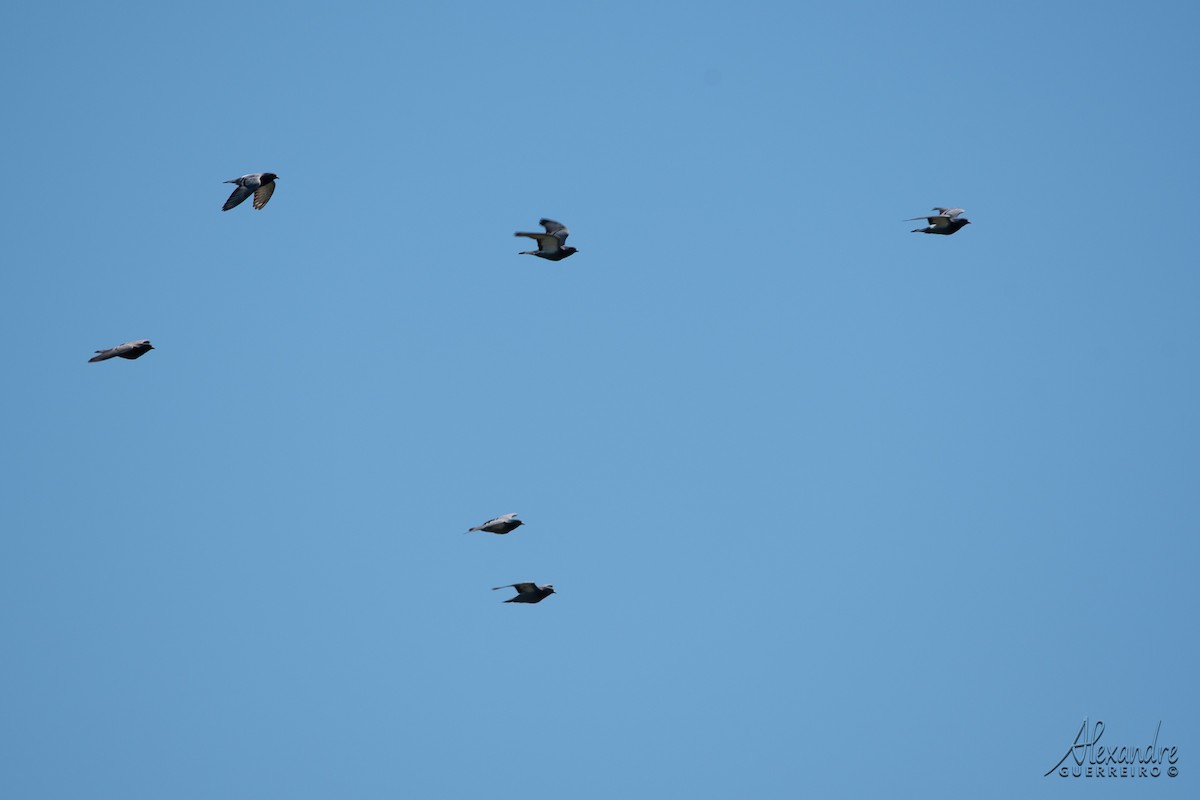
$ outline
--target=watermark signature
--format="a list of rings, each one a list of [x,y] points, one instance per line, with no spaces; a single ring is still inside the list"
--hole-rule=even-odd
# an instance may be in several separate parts
[[[1106,728],[1100,719],[1090,728],[1086,717],[1074,740],[1058,763],[1045,773],[1044,778],[1056,772],[1060,777],[1141,778],[1156,778],[1164,775],[1173,778],[1178,776],[1178,755],[1176,746],[1158,746],[1158,739],[1162,724],[1160,719],[1152,740],[1144,746],[1107,746],[1099,744]]]

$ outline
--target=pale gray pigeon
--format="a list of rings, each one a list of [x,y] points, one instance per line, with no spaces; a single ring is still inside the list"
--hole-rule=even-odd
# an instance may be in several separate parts
[[[149,340],[138,340],[125,343],[109,349],[94,351],[98,354],[89,360],[89,364],[117,357],[132,360],[136,359],[154,349]]]
[[[539,222],[545,229],[546,233],[516,232],[514,236],[532,238],[538,242],[539,248],[534,251],[524,251],[519,254],[533,255],[553,261],[559,261],[576,253],[578,248],[563,246],[569,235],[569,230],[559,222],[543,218]]]
[[[936,207],[932,210],[939,212],[934,215],[928,215],[923,217],[911,218],[904,221],[911,221],[924,219],[929,223],[928,227],[915,229],[910,232],[919,232],[931,234],[951,235],[966,225],[970,224],[970,220],[962,216],[966,212],[960,208],[948,208]]]
[[[513,587],[518,593],[514,598],[504,601],[506,603],[537,603],[556,592],[551,584],[539,586],[531,582],[526,582],[492,588],[496,590]]]
[[[467,533],[479,531],[497,534],[507,534],[524,524],[521,520],[516,519],[517,513],[511,513],[490,520],[479,526],[470,529]]]
[[[275,181],[279,179],[276,174],[268,172],[244,175],[236,179],[224,182],[237,185],[223,207],[223,211],[227,211],[237,206],[243,202],[252,194],[254,195],[253,205],[254,209],[262,209],[270,199],[275,189]]]

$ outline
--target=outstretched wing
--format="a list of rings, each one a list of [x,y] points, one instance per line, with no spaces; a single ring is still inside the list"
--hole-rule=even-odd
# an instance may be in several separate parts
[[[526,594],[536,592],[537,588],[536,584],[532,582],[524,582],[492,588],[495,590],[506,588],[513,588],[520,594]]]
[[[225,203],[222,210],[227,211],[237,206],[246,200],[252,194],[252,190],[238,184]]]
[[[270,199],[275,189],[275,181],[272,180],[258,188],[254,193],[253,207],[259,210],[263,208]]]
[[[949,226],[950,217],[943,215],[931,215],[931,216],[911,218],[904,221],[926,220],[930,226],[940,228]]]
[[[538,221],[545,229],[547,233],[556,236],[560,244],[565,242],[570,233],[567,227],[556,221],[544,218]]]
[[[550,254],[557,252],[560,248],[562,241],[557,234],[521,232],[517,232],[513,235],[526,237],[534,239],[538,242],[539,252]]]
[[[939,212],[939,215],[943,215],[951,219],[955,218],[966,212],[961,208],[948,208],[936,207],[932,210]]]

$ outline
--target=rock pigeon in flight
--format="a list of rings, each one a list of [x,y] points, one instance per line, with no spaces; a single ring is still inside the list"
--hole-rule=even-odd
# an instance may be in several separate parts
[[[467,533],[479,531],[497,534],[507,534],[524,524],[521,520],[516,519],[517,513],[511,513],[490,520],[479,526],[470,529]]]
[[[252,193],[254,197],[253,204],[254,209],[262,209],[270,199],[275,189],[275,181],[279,178],[276,174],[268,172],[244,175],[236,179],[224,182],[237,185],[223,207],[223,211],[227,211],[237,206],[247,199]]]
[[[533,251],[524,251],[519,254],[533,255],[553,261],[559,261],[576,253],[578,248],[563,246],[569,234],[569,230],[559,222],[543,218],[539,222],[545,229],[546,233],[516,232],[515,236],[535,239],[538,243],[538,249]]]
[[[962,216],[965,209],[936,207],[932,209],[938,213],[934,215],[928,215],[923,217],[911,218],[904,221],[911,221],[924,219],[929,223],[928,227],[915,229],[910,232],[919,232],[931,234],[951,235],[966,225],[970,224],[970,220]]]
[[[154,349],[149,340],[138,340],[125,343],[109,349],[94,351],[98,354],[89,360],[89,364],[117,357],[132,360],[136,359]]]
[[[504,603],[537,603],[556,592],[551,584],[539,586],[531,582],[526,582],[498,587],[494,587],[493,591],[505,588],[514,588],[519,593],[514,597]]]

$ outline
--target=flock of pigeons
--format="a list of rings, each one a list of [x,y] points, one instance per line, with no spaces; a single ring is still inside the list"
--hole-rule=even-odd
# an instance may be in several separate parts
[[[532,582],[524,582],[492,588],[496,590],[513,587],[519,594],[503,602],[510,603],[537,603],[556,592],[552,584],[538,585]],[[502,535],[507,534],[524,524],[514,512],[490,520],[478,526],[472,528],[466,533],[479,532],[484,532]]]
[[[537,250],[521,251],[521,255],[532,255],[552,261],[560,261],[576,253],[578,248],[564,245],[570,233],[568,228],[556,221],[544,218],[539,221],[545,232],[516,232],[514,236],[531,238],[539,244]],[[278,177],[275,173],[265,172],[244,175],[224,183],[235,184],[235,188],[223,206],[223,211],[229,211],[253,195],[253,207],[257,210],[264,208],[273,195]],[[913,218],[905,221],[925,220],[929,225],[911,231],[929,234],[950,235],[971,223],[964,215],[964,209],[935,207],[936,214]],[[135,340],[104,350],[98,350],[88,363],[103,361],[116,357],[131,360],[137,359],[154,349],[149,340]],[[538,585],[532,582],[524,582],[497,587],[493,589],[514,588],[518,594],[505,603],[537,603],[556,592],[552,584]],[[467,531],[507,534],[524,524],[514,512],[490,520]]]

